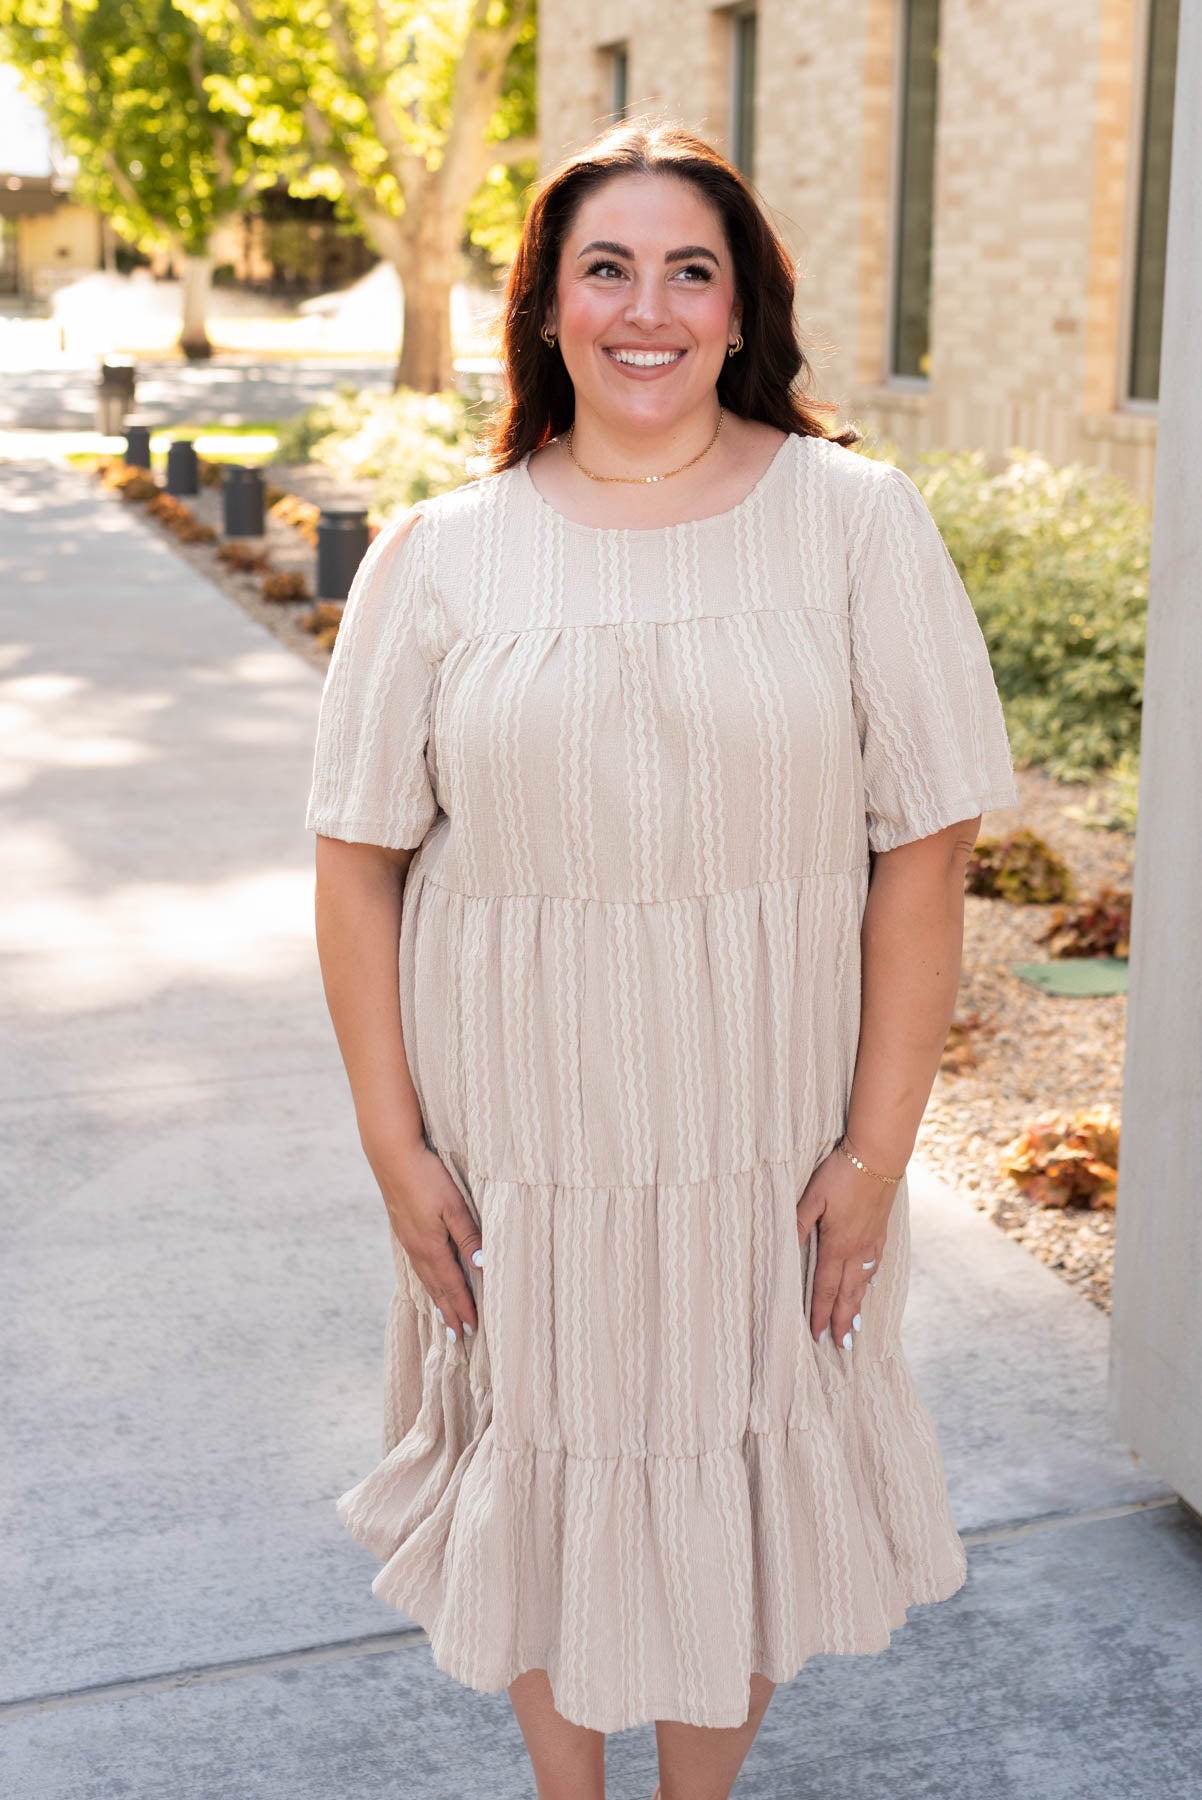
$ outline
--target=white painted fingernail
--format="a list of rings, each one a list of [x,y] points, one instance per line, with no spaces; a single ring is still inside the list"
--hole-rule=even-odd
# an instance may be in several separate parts
[[[464,1320],[463,1329],[465,1335],[470,1336],[474,1335],[474,1327],[468,1322]]]
[[[872,1286],[877,1284],[879,1272],[871,1276],[869,1285]]]
[[[846,1349],[852,1349],[854,1342],[853,1334],[849,1332],[844,1335],[842,1341],[842,1346]]]
[[[456,1333],[453,1326],[447,1323],[446,1330],[448,1339],[453,1342],[456,1341]]]
[[[824,1328],[818,1339],[819,1344],[824,1343],[830,1335],[830,1328],[828,1327]]]
[[[483,1264],[483,1256],[482,1249],[478,1248],[472,1252],[471,1260],[474,1265],[481,1268]]]
[[[855,1331],[859,1331],[862,1326],[862,1322],[861,1315],[857,1312],[852,1321],[852,1326]]]
[[[445,1319],[441,1308],[436,1305],[435,1310],[440,1321],[445,1324]]]

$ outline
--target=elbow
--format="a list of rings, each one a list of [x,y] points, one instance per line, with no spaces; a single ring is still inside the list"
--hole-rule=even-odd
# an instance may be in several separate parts
[[[962,877],[978,837],[982,815],[956,821],[928,835],[875,854],[874,864],[883,864],[896,870],[907,869],[924,872],[942,869]]]

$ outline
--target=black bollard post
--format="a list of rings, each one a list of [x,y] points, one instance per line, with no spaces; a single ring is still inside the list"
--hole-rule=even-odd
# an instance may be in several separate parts
[[[227,465],[223,472],[222,490],[224,535],[229,538],[261,537],[264,533],[264,484],[262,472],[258,467],[239,465]]]
[[[326,600],[344,600],[349,593],[354,576],[367,549],[369,539],[366,507],[334,505],[322,507],[318,524],[317,597]]]
[[[123,460],[126,464],[150,471],[151,467],[150,438],[150,429],[148,425],[137,424],[127,421],[125,427],[126,447]]]
[[[166,466],[166,492],[175,496],[193,496],[199,493],[199,468],[193,441],[189,439],[176,439],[169,445]]]

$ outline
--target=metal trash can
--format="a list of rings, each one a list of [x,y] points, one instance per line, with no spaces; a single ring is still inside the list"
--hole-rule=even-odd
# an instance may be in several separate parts
[[[133,403],[136,384],[136,368],[132,358],[112,356],[102,359],[97,386],[96,431],[105,436],[121,435],[125,418]]]
[[[261,469],[257,467],[231,464],[224,467],[222,480],[223,530],[225,536],[231,538],[258,537],[264,535],[264,481]]]
[[[318,522],[317,569],[316,597],[325,600],[344,600],[348,595],[356,572],[368,547],[369,538],[366,507],[351,505],[322,506]]]
[[[150,426],[127,421],[125,427],[126,448],[123,459],[126,464],[150,471],[152,466],[150,447]]]
[[[168,449],[166,469],[166,492],[175,496],[196,496],[199,492],[199,467],[193,439],[174,439]]]

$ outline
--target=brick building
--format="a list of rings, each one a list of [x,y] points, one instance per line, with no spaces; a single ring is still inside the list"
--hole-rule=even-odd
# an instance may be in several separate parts
[[[903,455],[942,445],[975,446],[1000,456],[1012,444],[1111,468],[1150,500],[1153,475],[1178,0],[884,0],[854,0],[837,8],[811,0],[760,0],[719,8],[694,0],[649,9],[629,0],[544,0],[540,9],[539,108],[544,167],[617,116],[667,110],[724,151],[752,181],[799,265],[798,322],[824,396],[839,401],[841,418],[896,442]]]

